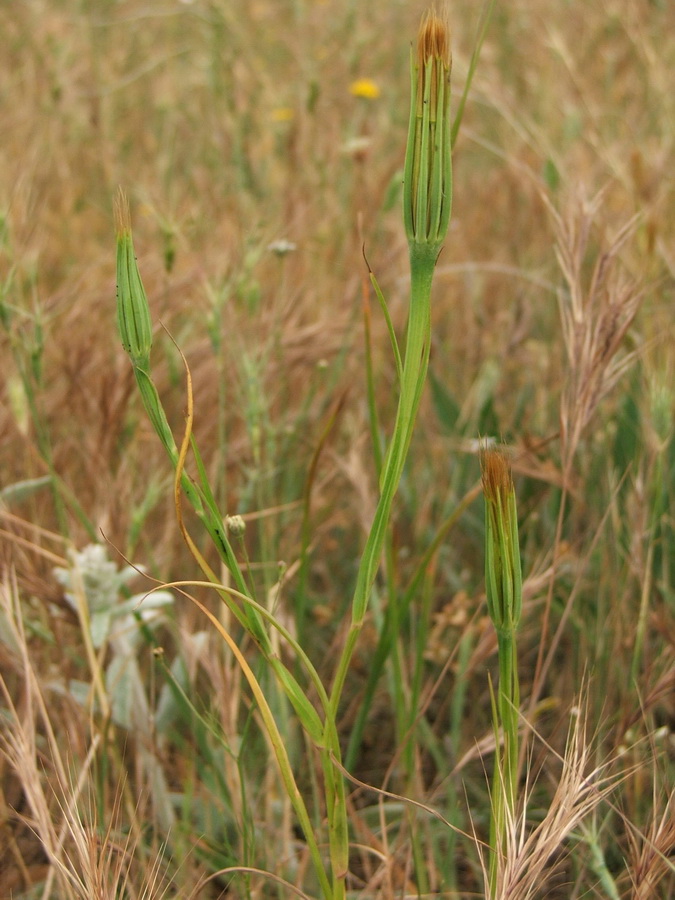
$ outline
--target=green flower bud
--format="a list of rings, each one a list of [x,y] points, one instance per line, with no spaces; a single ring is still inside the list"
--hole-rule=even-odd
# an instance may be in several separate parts
[[[152,325],[147,297],[143,286],[134,252],[128,201],[121,189],[115,201],[115,215],[117,246],[117,323],[123,347],[129,355],[134,366],[145,370],[149,369],[149,361],[152,342]]]
[[[518,624],[522,608],[522,580],[515,492],[510,467],[503,453],[498,450],[486,450],[481,458],[482,481],[485,500],[486,532],[485,563],[488,612],[499,634],[513,634]]]
[[[432,10],[423,20],[419,30],[416,60],[411,50],[411,105],[404,174],[404,224],[409,244],[427,244],[438,250],[445,237],[450,219],[452,195],[451,145],[449,115],[451,56],[449,45],[449,33],[446,23]]]

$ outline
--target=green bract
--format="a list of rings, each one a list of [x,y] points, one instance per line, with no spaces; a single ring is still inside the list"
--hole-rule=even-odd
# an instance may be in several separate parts
[[[488,611],[498,633],[514,632],[520,619],[522,604],[522,579],[518,536],[515,492],[508,464],[502,455],[496,452],[485,453],[483,460],[483,479],[486,513],[486,586]]]
[[[404,224],[409,244],[430,244],[437,252],[445,237],[450,219],[452,198],[451,144],[449,121],[449,110],[451,58],[447,27],[437,16],[429,14],[420,29],[416,59],[411,50],[411,105],[404,173]]]
[[[148,370],[152,339],[152,326],[148,302],[135,257],[128,205],[125,196],[120,192],[116,204],[117,244],[117,321],[123,347],[129,355],[134,366]]]

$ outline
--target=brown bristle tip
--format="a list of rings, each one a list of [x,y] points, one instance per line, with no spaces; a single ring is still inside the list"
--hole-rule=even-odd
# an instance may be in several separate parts
[[[423,62],[430,58],[440,58],[445,65],[449,65],[450,57],[450,45],[449,28],[445,18],[437,13],[435,9],[429,9],[425,15],[420,26],[417,49],[419,61]]]
[[[498,494],[504,494],[511,491],[513,484],[510,465],[504,452],[497,449],[487,449],[481,455],[481,470],[484,493],[490,498],[496,498]]]
[[[114,200],[114,217],[116,233],[119,235],[131,231],[131,221],[129,204],[128,199],[120,186]]]

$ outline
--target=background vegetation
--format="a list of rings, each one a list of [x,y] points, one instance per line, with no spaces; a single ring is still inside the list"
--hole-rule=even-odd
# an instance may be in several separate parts
[[[158,601],[152,621],[131,598],[153,586],[125,563],[142,564],[159,583],[199,577],[175,522],[171,470],[143,411],[115,327],[113,196],[120,183],[130,193],[136,250],[156,325],[152,366],[173,428],[182,434],[186,399],[179,344],[193,371],[196,437],[221,506],[247,523],[236,549],[260,598],[294,631],[328,684],[345,634],[357,563],[377,498],[365,371],[365,347],[371,346],[380,427],[388,434],[395,413],[396,372],[382,316],[371,295],[362,246],[401,333],[407,315],[407,247],[401,221],[401,179],[408,113],[408,50],[425,4],[395,0],[193,0],[29,0],[0,8],[0,493],[2,737],[0,764],[0,897],[290,897],[271,877],[212,873],[231,866],[262,868],[317,897],[306,852],[236,663],[198,610],[178,590]],[[513,828],[511,897],[672,897],[675,806],[674,382],[675,204],[675,6],[663,0],[609,0],[605,3],[496,1],[454,152],[455,210],[435,279],[430,379],[396,507],[394,533],[349,680],[339,725],[352,775],[350,889],[355,897],[482,896],[481,842],[487,839],[493,746],[489,684],[496,671],[496,637],[486,614],[477,438],[493,436],[512,448],[525,579],[519,658],[525,748],[521,788],[529,797],[522,834]],[[454,98],[461,94],[484,14],[474,3],[452,5]],[[316,795],[317,766],[271,680],[270,696],[306,798]],[[565,804],[587,790],[591,772],[598,790],[577,820],[564,820]],[[431,807],[465,834],[397,798],[399,794]],[[212,592],[194,589],[200,600],[219,611]],[[384,671],[369,684],[379,645]]]

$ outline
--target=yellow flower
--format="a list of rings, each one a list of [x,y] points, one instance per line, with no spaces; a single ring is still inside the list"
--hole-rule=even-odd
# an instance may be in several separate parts
[[[377,99],[380,95],[380,88],[375,82],[367,78],[361,78],[351,83],[349,90],[352,95],[368,99]]]
[[[272,110],[271,115],[272,121],[277,122],[282,122],[293,121],[295,114],[293,108],[289,107],[279,107]]]

